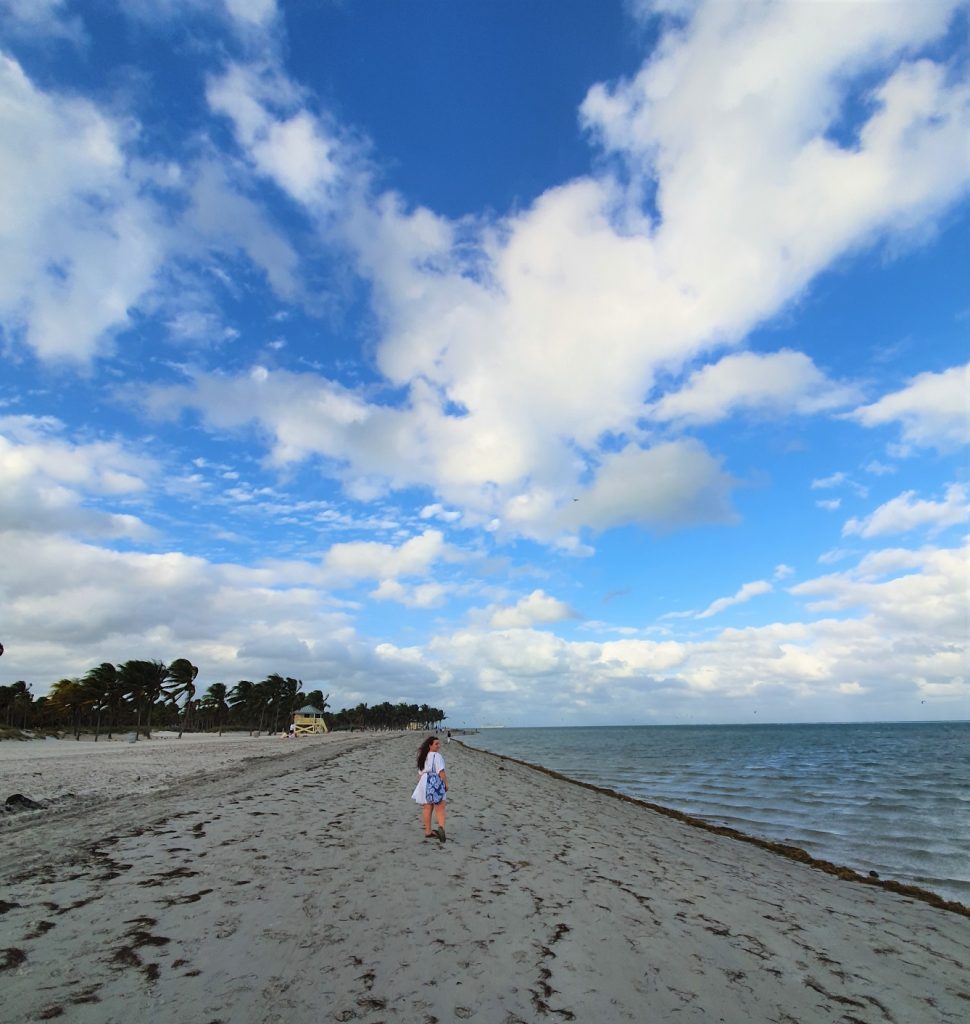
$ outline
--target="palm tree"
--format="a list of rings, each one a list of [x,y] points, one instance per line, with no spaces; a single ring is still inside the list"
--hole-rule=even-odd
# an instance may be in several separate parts
[[[200,708],[214,711],[219,728],[219,735],[222,736],[225,718],[229,711],[229,707],[227,703],[227,686],[223,683],[213,683],[208,688],[205,694],[199,703]]]
[[[185,701],[178,738],[181,738],[188,721],[194,696],[196,691],[194,683],[199,671],[198,667],[191,664],[187,659],[181,658],[172,662],[168,669],[168,677],[172,684],[165,691],[169,700],[176,706],[179,698],[184,695]]]
[[[26,720],[25,697],[30,704],[30,695],[28,683],[21,680],[9,685],[0,686],[0,711],[4,716],[6,725],[13,726],[15,712],[25,711],[23,719],[23,727],[26,728]]]
[[[251,735],[253,730],[253,720],[257,703],[256,684],[248,680],[239,680],[228,695],[228,701],[233,712],[238,711],[244,715]]]
[[[89,704],[90,700],[81,681],[76,678],[63,678],[53,685],[48,696],[48,704],[56,713],[70,718],[72,730],[76,740],[80,740],[80,725],[83,708]]]
[[[163,691],[168,675],[168,670],[163,663],[156,661],[130,660],[120,666],[120,674],[123,680],[125,694],[131,697],[136,707],[136,740],[141,729],[141,716],[143,707],[146,712],[146,721],[144,732],[146,738],[150,738],[152,713],[153,708]]]
[[[283,677],[277,673],[273,673],[256,686],[264,697],[266,710],[272,709],[273,715],[272,732],[278,731],[281,714],[287,720],[292,716],[301,685],[300,681],[291,677]]]
[[[88,671],[82,681],[85,693],[96,713],[95,734],[95,743],[99,738],[102,712],[110,707],[114,711],[121,699],[122,691],[119,681],[119,672],[113,664],[106,662]],[[109,728],[109,739],[111,733]]]

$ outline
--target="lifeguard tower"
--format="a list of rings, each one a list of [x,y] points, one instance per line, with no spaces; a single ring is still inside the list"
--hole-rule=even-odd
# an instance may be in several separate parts
[[[329,732],[325,719],[323,711],[311,705],[307,705],[293,713],[294,736],[323,734]]]

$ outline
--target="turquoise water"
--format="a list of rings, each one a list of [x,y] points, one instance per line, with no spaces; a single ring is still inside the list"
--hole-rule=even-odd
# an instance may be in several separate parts
[[[795,844],[816,857],[927,889],[970,906],[970,722],[819,725],[581,727],[488,729],[462,738],[471,745],[545,766],[576,779],[606,787],[766,839]]]

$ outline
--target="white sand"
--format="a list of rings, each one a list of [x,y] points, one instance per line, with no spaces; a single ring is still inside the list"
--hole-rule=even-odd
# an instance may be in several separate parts
[[[802,1024],[937,1024],[964,1021],[970,1004],[970,918],[880,889],[840,880],[817,870],[455,743],[446,747],[451,800],[447,844],[423,840],[417,808],[408,799],[414,780],[415,736],[375,739],[359,736],[307,741],[282,760],[263,759],[216,778],[46,817],[43,811],[0,828],[0,880],[3,884],[0,990],[9,1021],[63,1018],[82,1024],[201,1021],[207,1024],[305,1024],[329,1021],[511,1024],[543,1020]]]
[[[36,801],[54,801],[57,805],[74,797],[90,802],[122,792],[130,796],[162,790],[181,780],[233,768],[251,758],[277,757],[294,753],[300,743],[316,741],[311,738],[285,739],[280,734],[252,736],[245,733],[207,734],[185,733],[179,740],[177,732],[156,731],[148,741],[143,737],[132,743],[126,737],[134,734],[117,734],[111,741],[102,735],[96,743],[91,737],[0,742],[0,804],[12,793],[20,793]],[[339,735],[325,738],[340,742]]]

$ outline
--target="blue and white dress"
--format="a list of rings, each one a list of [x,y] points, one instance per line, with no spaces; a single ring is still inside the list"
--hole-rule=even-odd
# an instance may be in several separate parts
[[[445,762],[443,756],[436,752],[429,752],[422,772],[412,795],[412,800],[419,804],[436,804],[442,802],[446,799],[440,779],[440,772],[445,771]],[[435,798],[435,790],[440,788],[440,796]],[[432,791],[429,799],[429,785]]]

